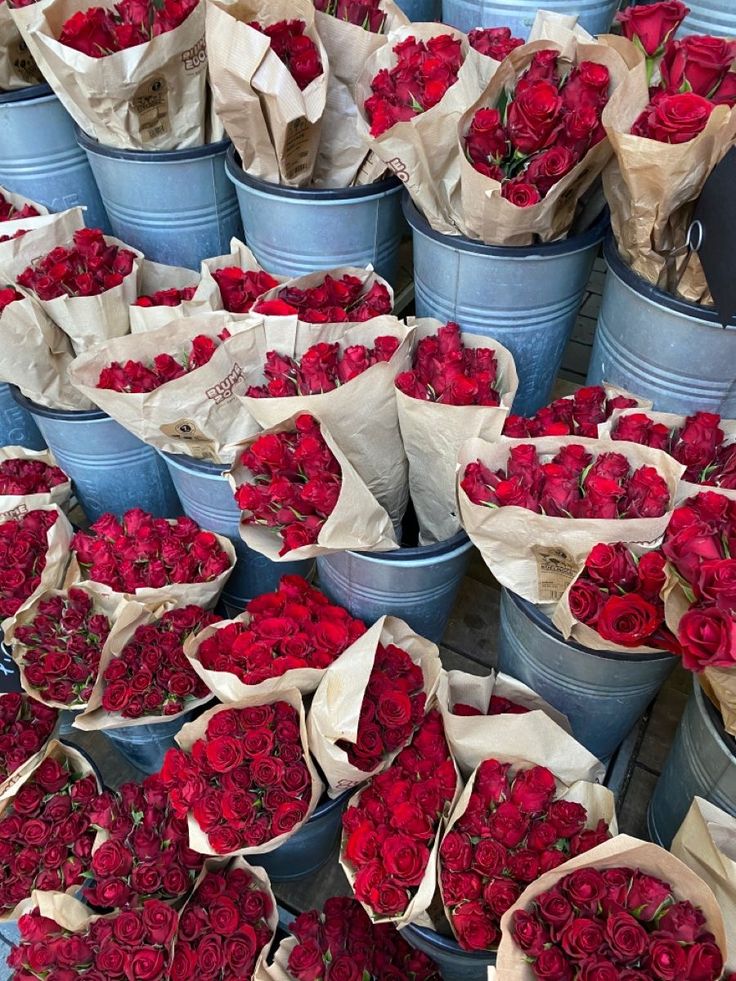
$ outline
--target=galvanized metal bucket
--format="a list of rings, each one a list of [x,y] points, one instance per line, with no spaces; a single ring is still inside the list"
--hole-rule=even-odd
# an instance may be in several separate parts
[[[732,38],[736,36],[736,8],[731,0],[689,0],[687,6],[691,9],[678,32],[679,37],[689,34],[701,34]]]
[[[583,296],[594,260],[608,224],[607,214],[603,216],[584,234],[555,243],[526,247],[493,247],[459,236],[449,236],[434,232],[406,194],[403,210],[413,230],[416,316],[458,322],[465,331],[489,336],[508,348],[514,357],[521,383],[512,407],[515,414],[530,415],[548,402]]]
[[[420,23],[436,21],[441,19],[441,0],[397,0],[397,4],[409,19],[412,23]]]
[[[329,860],[340,835],[342,815],[354,790],[349,790],[335,799],[323,798],[306,824],[280,847],[270,852],[249,856],[249,862],[264,868],[273,882],[291,881],[312,875]]]
[[[160,770],[167,750],[175,747],[174,737],[184,725],[192,720],[194,713],[188,712],[180,715],[167,722],[151,725],[147,724],[103,730],[104,735],[128,762],[144,773],[155,773]]]
[[[116,236],[144,253],[149,260],[198,270],[202,259],[227,253],[231,237],[243,235],[236,194],[225,174],[225,157],[231,141],[227,140],[190,149],[170,151],[148,151],[126,150],[104,146],[77,128],[76,137],[87,156]]]
[[[94,410],[76,412],[55,410],[35,404],[13,387],[13,396],[20,406],[29,411],[61,467],[71,477],[75,493],[88,519],[92,522],[107,511],[119,515],[131,508],[139,507],[159,517],[173,517],[181,514],[181,506],[165,464],[154,449],[141,441],[102,411]]]
[[[0,95],[0,182],[10,190],[45,205],[49,210],[55,212],[81,205],[87,206],[85,221],[88,227],[99,227],[108,232],[112,231],[99,191],[85,154],[77,144],[72,120],[48,85],[38,85]]]
[[[677,658],[667,653],[636,654],[632,652],[594,651],[566,641],[550,621],[535,605],[504,589],[501,600],[498,669],[525,683],[568,718],[575,738],[604,762],[608,760],[637,722],[676,665]]]
[[[539,4],[538,0],[442,0],[442,21],[467,33],[475,27],[509,26],[514,36],[526,39],[534,22]],[[578,24],[592,34],[608,33],[614,15],[619,5],[619,0],[575,0],[571,3],[564,0],[544,0],[543,9],[565,14],[578,14]]]
[[[348,609],[352,615],[371,624],[384,615],[393,615],[404,620],[419,634],[436,643],[441,640],[453,608],[456,596],[467,569],[472,544],[463,531],[446,542],[434,545],[404,548],[386,554],[347,551],[321,557],[317,561],[319,585],[334,602]]]
[[[663,770],[658,781],[648,809],[647,821],[651,839],[665,848],[669,848],[695,796],[701,797],[736,817],[736,740],[726,733],[719,713],[704,694],[698,681],[694,678],[693,689]]]
[[[443,981],[486,981],[488,974],[488,967],[496,964],[496,953],[463,950],[453,938],[442,935],[433,930],[411,923],[400,931],[404,939],[414,947],[428,955],[439,967]]]
[[[736,415],[736,325],[722,329],[713,310],[680,300],[652,286],[632,271],[621,259],[613,238],[609,237],[603,247],[608,269],[588,374],[588,384],[611,383],[653,400],[655,410],[687,415],[698,410],[717,412],[728,419]]]
[[[232,147],[227,155],[226,172],[236,189],[247,242],[264,269],[274,274],[298,277],[317,270],[346,266],[366,267],[370,262],[380,275],[395,285],[398,271],[398,255],[403,229],[400,199],[401,183],[393,176],[369,185],[340,189],[296,188],[267,183],[244,172]]]
[[[0,446],[19,445],[36,450],[45,449],[46,444],[30,413],[18,404],[13,397],[10,384],[0,384]]]
[[[275,590],[281,577],[287,574],[310,575],[314,565],[313,560],[288,563],[274,562],[246,546],[239,534],[240,511],[234,499],[232,490],[224,474],[226,466],[194,459],[186,456],[163,453],[163,457],[185,513],[203,527],[229,538],[235,547],[237,562],[221,596],[229,616],[234,616],[241,612],[249,600],[258,595]]]

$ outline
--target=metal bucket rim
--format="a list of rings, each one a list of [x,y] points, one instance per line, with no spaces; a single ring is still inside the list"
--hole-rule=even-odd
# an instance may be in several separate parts
[[[428,945],[439,949],[454,956],[487,964],[495,964],[497,951],[467,951],[461,948],[457,941],[453,938],[442,935],[435,930],[412,923],[401,929],[402,933],[409,934],[414,933],[419,935]]]
[[[17,386],[9,385],[11,395],[16,402],[33,415],[71,423],[111,420],[111,417],[101,410],[70,410],[52,409],[48,407],[39,405],[23,395]]]
[[[386,196],[399,190],[402,184],[393,174],[388,177],[370,184],[345,188],[298,188],[275,184],[255,177],[245,172],[239,162],[234,147],[230,147],[227,153],[225,166],[226,174],[232,183],[243,186],[262,195],[316,203],[335,201],[349,203],[369,198]]]
[[[694,696],[704,722],[707,728],[711,731],[711,735],[725,753],[736,763],[736,739],[726,732],[718,711],[711,701],[705,694],[698,679],[694,676],[693,683]]]
[[[452,559],[468,550],[472,547],[472,542],[463,530],[456,535],[444,542],[430,545],[402,548],[382,553],[374,553],[348,550],[346,554],[357,556],[364,561],[390,565],[411,562],[416,566],[435,563],[437,558],[448,560]]]
[[[231,144],[228,138],[212,143],[186,149],[149,151],[119,148],[107,146],[85,133],[79,126],[75,124],[75,137],[78,145],[86,151],[102,157],[129,161],[141,164],[181,163],[225,154]]]
[[[714,326],[724,329],[715,310],[676,297],[651,284],[631,269],[620,256],[613,234],[611,232],[606,238],[604,244],[604,256],[607,264],[620,280],[643,298],[689,318],[700,323],[704,326]],[[736,321],[725,328],[727,330],[736,330]]]
[[[46,101],[57,98],[50,86],[46,83],[26,87],[21,89],[0,93],[0,104],[14,104],[35,101]]]
[[[222,479],[230,468],[232,464],[222,463],[216,463],[187,456],[186,454],[175,454],[164,451],[158,451],[167,463],[185,472],[195,472],[199,476],[209,479]]]
[[[579,235],[550,243],[543,243],[530,246],[490,246],[461,235],[453,236],[434,231],[416,207],[406,191],[401,199],[404,215],[414,231],[454,251],[510,260],[516,260],[534,257],[545,259],[568,255],[588,249],[602,241],[605,237],[610,215],[606,207],[589,229]]]
[[[508,589],[504,588],[504,592],[517,607],[540,629],[555,640],[583,654],[608,660],[641,662],[672,659],[676,656],[666,651],[650,653],[639,653],[624,651],[618,651],[596,650],[582,646],[571,640],[565,640],[561,633],[547,616],[534,604]]]

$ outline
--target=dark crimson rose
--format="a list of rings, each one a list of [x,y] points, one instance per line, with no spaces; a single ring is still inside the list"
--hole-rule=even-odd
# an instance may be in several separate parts
[[[577,620],[592,627],[596,626],[601,611],[606,601],[606,595],[597,584],[578,579],[570,588],[568,595],[568,601],[572,615]]]
[[[676,979],[687,977],[686,971],[688,956],[685,950],[681,945],[670,939],[657,939],[652,942],[649,952],[649,965],[654,977],[667,981],[676,981]]]
[[[646,55],[651,57],[661,51],[666,40],[673,35],[688,13],[686,5],[678,0],[663,0],[665,1],[628,8],[618,13],[616,19],[621,26],[624,36],[631,40],[636,39]]]
[[[663,85],[668,92],[673,93],[689,90],[698,95],[709,98],[714,94],[736,57],[736,49],[733,44],[725,39],[709,36],[691,35],[678,40],[673,40],[667,45],[660,67]]]
[[[515,148],[523,154],[530,154],[551,144],[559,124],[562,100],[555,85],[546,81],[535,81],[528,85],[520,92],[518,86],[515,96],[508,109],[507,126],[510,138]]]
[[[664,143],[679,144],[692,140],[704,130],[714,106],[708,99],[690,92],[671,95],[662,95],[639,116],[632,128],[632,134],[642,136]]]
[[[502,196],[516,206],[524,208],[532,206],[542,200],[542,195],[537,186],[526,179],[526,174],[524,177],[511,180],[504,181],[501,190]]]
[[[637,578],[637,566],[627,546],[621,542],[613,544],[597,544],[591,550],[585,562],[585,567],[590,578],[606,588],[615,587],[628,590],[635,585]]]
[[[577,960],[586,958],[603,950],[605,943],[603,927],[596,920],[586,917],[577,917],[569,926],[562,936],[561,944],[565,953]]]
[[[464,903],[455,909],[453,916],[453,926],[461,947],[468,950],[485,950],[492,949],[498,941],[500,935],[498,929],[490,923],[485,913],[484,904],[478,900]]]
[[[678,628],[678,639],[682,647],[683,664],[686,669],[697,672],[701,671],[706,667],[732,667],[736,661],[736,621],[732,615],[713,605],[700,605],[688,610],[681,619]]]
[[[610,595],[600,612],[596,624],[596,630],[604,639],[623,647],[637,647],[645,645],[662,622],[662,617],[654,606],[636,592],[621,596]]]
[[[615,955],[623,961],[632,962],[643,955],[649,944],[648,934],[642,925],[632,916],[628,913],[622,911],[610,915],[606,924],[605,932],[607,941]]]
[[[672,899],[672,890],[668,883],[651,876],[639,872],[633,878],[626,901],[627,908],[631,911],[636,913],[638,919],[645,921],[653,920],[664,904]]]

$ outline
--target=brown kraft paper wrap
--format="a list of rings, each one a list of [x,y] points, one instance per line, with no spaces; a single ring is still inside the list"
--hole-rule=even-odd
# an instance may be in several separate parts
[[[670,493],[670,508],[660,518],[607,519],[572,519],[547,516],[516,506],[496,508],[473,504],[460,485],[467,465],[479,459],[493,471],[505,467],[512,447],[530,443],[527,439],[515,440],[504,438],[493,444],[477,439],[469,440],[460,451],[457,490],[462,524],[488,566],[502,585],[533,603],[550,603],[558,601],[577,574],[582,562],[596,543],[630,542],[643,544],[654,543],[664,532],[672,513],[678,482],[684,468],[663,452],[627,442],[611,442],[570,436],[538,438],[532,441],[542,462],[549,462],[564,445],[583,445],[595,459],[603,453],[616,452],[626,457],[634,470],[644,465],[652,467],[666,480]]]
[[[342,351],[353,345],[373,346],[377,337],[391,336],[400,340],[400,346],[389,361],[375,364],[353,379],[331,391],[320,394],[279,398],[238,397],[250,416],[263,428],[269,428],[303,411],[317,416],[326,426],[377,501],[386,509],[396,524],[400,522],[408,504],[407,463],[399,426],[394,381],[397,374],[411,368],[413,330],[394,317],[386,315],[346,328],[344,324],[311,324],[290,320],[288,330],[282,318],[267,318],[257,332],[266,352],[274,350],[280,354],[299,360],[308,349],[318,343],[338,343]],[[248,387],[262,385],[265,354],[258,369],[248,377]]]
[[[134,593],[118,593],[107,585],[85,578],[85,574],[78,561],[75,553],[73,553],[64,580],[63,588],[79,585],[83,585],[104,603],[110,598],[125,599],[154,607],[169,602],[176,606],[197,605],[207,609],[214,608],[221,592],[235,565],[236,555],[231,541],[223,536],[215,535],[220,546],[226,553],[230,561],[230,567],[209,582],[185,583],[172,583],[159,588],[148,587],[136,589]]]
[[[46,65],[41,69],[41,55],[36,36],[38,25],[43,16],[43,12],[54,0],[36,0],[36,2],[20,7],[10,9],[10,13],[31,55],[38,66],[44,80],[55,92],[60,85],[50,66]]]
[[[207,302],[212,309],[219,310],[225,308],[220,289],[213,275],[215,271],[226,268],[237,267],[246,272],[254,272],[263,271],[254,254],[242,241],[234,237],[230,240],[230,253],[221,256],[204,259],[201,264],[201,280],[192,302]],[[288,281],[288,277],[272,276],[278,282],[284,284]],[[235,319],[245,315],[237,314],[230,314]]]
[[[23,495],[14,495],[0,494],[0,514],[10,512],[21,513],[17,510],[24,507],[28,511],[47,505],[56,505],[62,508],[68,501],[71,495],[71,482],[69,478],[66,481],[53,487],[47,492]],[[51,451],[34,451],[22,446],[10,446],[0,447],[0,464],[9,460],[16,460],[37,461],[53,467],[58,465]]]
[[[502,936],[496,963],[496,981],[534,981],[535,975],[523,952],[515,943],[512,936],[513,917],[516,910],[528,910],[535,898],[553,887],[564,877],[577,869],[594,868],[601,870],[621,867],[634,869],[663,880],[671,885],[678,900],[687,900],[702,909],[707,921],[707,929],[714,933],[716,945],[726,954],[726,938],[723,917],[715,897],[707,885],[683,863],[660,847],[626,835],[620,835],[548,872],[527,887],[513,907],[505,913],[501,921]]]
[[[131,333],[140,333],[160,328],[175,320],[208,312],[220,308],[213,306],[209,300],[200,300],[193,296],[192,300],[184,301],[176,306],[161,306],[145,307],[132,304],[129,311]],[[144,260],[142,261],[139,287],[141,296],[149,296],[159,291],[175,288],[180,289],[193,286],[199,287],[201,278],[200,274],[190,269],[165,265]]]
[[[518,388],[518,377],[513,357],[507,349],[491,338],[462,332],[462,341],[466,348],[491,348],[496,356],[498,375],[496,386],[502,401],[498,407],[449,405],[415,399],[394,388],[402,439],[409,465],[409,486],[420,529],[420,543],[427,544],[447,541],[461,531],[455,488],[456,461],[461,447],[470,438],[477,437],[492,441],[500,436]],[[407,322],[416,327],[415,345],[424,338],[435,334],[442,324],[434,319],[411,319]]]
[[[380,0],[378,7],[386,16],[383,32],[377,35],[361,27],[320,11],[315,12],[317,30],[327,52],[330,66],[326,105],[323,117],[322,136],[314,179],[315,185],[323,187],[348,187],[355,184],[370,151],[368,145],[358,132],[356,124],[358,111],[353,91],[364,65],[375,52],[385,46],[388,34],[409,25],[407,17],[393,0]]]
[[[178,718],[183,722],[191,711],[198,709],[214,699],[212,693],[197,699],[189,699],[179,713],[172,715],[145,715],[138,718],[125,718],[121,712],[110,712],[102,706],[103,695],[107,685],[103,678],[106,668],[120,655],[139,627],[152,625],[165,613],[175,608],[174,602],[162,605],[144,604],[133,601],[123,601],[118,608],[114,623],[102,650],[96,682],[86,707],[74,720],[73,727],[85,731],[119,729],[144,725],[151,726],[162,723],[169,723]]]
[[[14,21],[6,0],[0,4],[0,92],[17,90],[30,86],[42,84],[44,79]]]
[[[147,42],[100,58],[93,58],[57,41],[66,19],[78,11],[94,6],[114,7],[113,0],[53,0],[41,12],[31,28],[35,43],[32,49],[42,71],[69,113],[86,133],[106,146],[147,151],[182,149],[199,146],[205,143],[207,60],[205,44],[205,12],[202,0],[177,28],[159,35]]]
[[[324,790],[324,786],[310,757],[302,695],[295,688],[260,696],[251,696],[231,705],[219,705],[205,712],[194,721],[186,724],[175,737],[176,742],[180,748],[186,752],[190,752],[197,741],[205,737],[209,720],[212,716],[221,712],[252,706],[269,705],[279,701],[286,702],[299,713],[301,741],[305,762],[312,779],[311,793],[307,813],[304,819],[288,832],[277,836],[264,844],[241,849],[231,855],[252,855],[257,865],[257,855],[272,852],[286,842],[308,822],[321,798]],[[189,829],[189,847],[203,855],[214,855],[207,835],[199,826],[190,811],[187,817]]]
[[[24,668],[24,660],[27,646],[15,640],[15,634],[19,626],[31,624],[38,612],[41,604],[53,598],[67,595],[69,589],[49,589],[42,592],[14,618],[12,625],[5,634],[5,641],[11,648],[12,657],[18,667],[22,688],[30,696],[45,705],[63,710],[84,708],[85,702],[75,702],[71,704],[54,701],[46,697],[28,681]],[[97,595],[84,584],[75,584],[74,588],[87,592],[93,600],[95,613],[102,613],[113,622],[122,604],[118,597],[113,594],[106,596]]]
[[[405,651],[422,670],[427,706],[435,694],[440,677],[441,665],[437,646],[413,632],[407,624],[395,617],[382,617],[327,669],[313,698],[308,718],[310,748],[328,782],[328,794],[334,798],[388,768],[400,749],[388,754],[373,771],[363,771],[350,763],[347,754],[337,743],[341,740],[354,744],[357,738],[360,715],[365,693],[373,667],[378,646],[393,644]]]
[[[11,235],[22,230],[26,233],[22,236],[0,243],[0,283],[13,283],[18,275],[37,258],[45,254],[58,245],[63,245],[70,242],[75,231],[84,227],[85,209],[81,207],[76,207],[54,214],[43,214],[29,218],[0,223],[0,236]],[[11,200],[16,199],[16,203],[23,203],[25,199],[10,194],[0,187],[0,193]],[[39,205],[35,205],[43,213],[46,209]]]
[[[248,524],[241,516],[240,535],[247,545],[273,561],[295,561],[346,550],[385,552],[398,548],[395,531],[390,517],[373,496],[325,425],[321,424],[321,433],[327,445],[339,463],[342,474],[342,484],[337,504],[320,530],[317,542],[294,549],[280,556],[282,541],[278,530],[257,524]],[[237,444],[235,462],[227,475],[234,493],[241,484],[251,481],[251,472],[241,463],[241,455],[263,432]],[[266,433],[293,432],[296,415],[268,429]]]
[[[360,136],[405,185],[415,204],[435,231],[456,236],[460,231],[460,216],[454,203],[460,180],[460,157],[457,146],[457,129],[460,118],[484,91],[499,63],[482,55],[471,48],[465,35],[453,28],[439,24],[413,24],[388,34],[386,45],[373,54],[366,63],[355,85],[355,98],[358,109],[358,131]],[[397,61],[393,49],[400,42],[411,36],[425,42],[439,35],[450,35],[461,40],[464,59],[456,81],[437,105],[407,121],[397,123],[378,138],[370,137],[370,125],[365,114],[364,103],[371,94],[371,83],[380,70],[393,68]]]
[[[540,698],[519,682],[503,676],[478,678],[459,671],[452,671],[441,676],[438,693],[438,701],[451,751],[463,775],[467,777],[482,761],[499,752],[506,752],[525,760],[530,764],[548,767],[560,781],[568,785],[580,780],[592,782],[603,781],[606,767],[578,742],[560,723],[559,712],[556,719],[547,712],[553,712]],[[528,714],[465,717],[452,714],[451,708],[457,703],[469,704],[486,711],[492,693],[499,694],[505,687],[506,697],[534,707]]]
[[[649,103],[648,85],[643,57],[613,95],[602,118],[615,157],[603,174],[604,191],[611,213],[611,222],[619,253],[624,262],[649,283],[657,285],[665,270],[665,260],[672,250],[684,246],[694,207],[707,178],[736,140],[736,110],[716,105],[702,133],[686,143],[671,145],[630,134],[631,126]],[[676,291],[685,299],[694,302],[711,302],[701,265],[697,255],[692,255],[685,269],[686,256],[682,254],[677,261],[678,273],[683,274]]]
[[[727,936],[727,956],[724,950],[724,959],[728,969],[733,970],[736,965],[736,818],[700,797],[696,796],[671,846],[671,853],[683,862],[707,884],[713,892],[723,915]]]
[[[73,529],[66,516],[55,503],[29,509],[23,504],[14,510],[0,514],[0,524],[23,517],[30,510],[54,511],[57,515],[57,519],[47,532],[47,542],[46,563],[41,573],[39,585],[20,606],[13,616],[5,618],[0,625],[5,636],[9,634],[17,617],[32,604],[39,595],[46,590],[60,587],[69,561],[69,547],[73,533]]]
[[[81,777],[91,775],[95,776],[100,793],[102,789],[94,769],[87,758],[73,746],[62,743],[52,738],[47,744],[44,750],[38,753],[12,774],[5,784],[3,794],[0,798],[0,821],[11,807],[18,790],[28,781],[41,763],[48,757],[58,761],[68,760],[72,773]],[[29,896],[18,903],[14,909],[0,916],[0,923],[16,920],[25,912]],[[33,893],[33,897],[44,896],[56,896],[64,903],[69,902],[83,905],[70,897],[81,889],[78,884],[70,887],[67,893]]]
[[[529,65],[535,52],[553,48],[560,52],[564,71],[584,61],[592,61],[605,66],[611,75],[610,92],[614,91],[628,77],[628,67],[616,51],[604,44],[578,42],[572,32],[557,28],[554,40],[537,40],[517,48],[504,60],[480,98],[462,117],[459,122],[457,154],[460,162],[462,231],[467,236],[496,246],[526,246],[536,241],[549,242],[562,238],[570,232],[581,200],[603,171],[611,156],[611,149],[607,138],[592,147],[567,175],[557,182],[539,203],[522,209],[501,196],[501,183],[478,172],[467,158],[464,149],[464,137],[477,110],[496,107],[503,92],[511,94],[520,75]],[[604,108],[603,116],[605,122],[608,109]]]
[[[258,431],[258,426],[234,395],[245,391],[247,368],[257,363],[256,338],[249,325],[258,323],[260,318],[251,318],[234,325],[230,314],[221,311],[177,319],[158,329],[113,340],[77,358],[70,367],[70,379],[78,390],[140,439],[160,450],[218,462],[230,462],[225,450],[226,445]],[[130,359],[148,363],[163,352],[176,357],[189,351],[192,339],[201,334],[215,338],[225,327],[234,335],[220,344],[208,363],[147,393],[122,393],[96,387],[101,371],[112,362],[124,362]]]
[[[255,177],[277,184],[303,186],[311,183],[318,152],[330,70],[326,51],[315,28],[315,11],[309,0],[235,0],[231,3],[208,0],[206,22],[210,77],[215,109],[241,158],[243,169]],[[301,91],[287,67],[272,50],[269,37],[249,26],[254,20],[264,26],[295,19],[306,22],[306,34],[316,43],[324,72]]]

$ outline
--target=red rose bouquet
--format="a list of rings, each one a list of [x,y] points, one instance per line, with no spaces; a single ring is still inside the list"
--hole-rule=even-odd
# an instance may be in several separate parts
[[[144,724],[148,726],[170,721],[173,717],[197,708],[213,698],[210,691],[193,670],[183,651],[187,639],[209,625],[220,621],[219,616],[194,604],[173,609],[162,607],[155,609],[136,603],[126,603],[118,609],[112,631],[103,649],[96,683],[90,695],[86,709],[75,721],[75,727],[85,730],[108,730]]]
[[[13,617],[33,599],[41,590],[59,586],[69,558],[69,545],[72,533],[71,525],[61,511],[53,504],[24,513],[15,519],[10,511],[0,516],[0,617],[6,620],[2,628],[7,632],[10,627],[9,618]]]
[[[479,677],[459,671],[442,673],[438,688],[437,699],[450,749],[463,777],[467,778],[489,755],[489,746],[495,753],[503,753],[523,759],[528,763],[549,767],[566,786],[579,781],[598,782],[604,779],[606,769],[595,756],[573,738],[567,718],[550,706],[535,693],[517,680],[500,674]]]
[[[680,644],[666,625],[663,592],[667,582],[666,559],[661,550],[646,551],[621,543],[595,545],[586,558],[580,573],[568,589],[555,610],[553,621],[567,639],[572,638],[581,645],[596,650],[634,649],[641,653],[664,650],[681,654]]]
[[[67,589],[44,591],[17,617],[5,640],[12,645],[12,653],[20,671],[22,684],[29,693],[46,704],[63,709],[84,707],[89,700],[98,674],[101,652],[110,632],[113,604],[105,603],[84,588],[71,587]]]
[[[315,0],[315,8],[319,11],[346,23],[355,25],[370,33],[379,34],[383,33],[387,25],[388,15],[382,7],[382,0]]]
[[[684,245],[694,206],[710,173],[735,141],[736,76],[729,70],[736,60],[736,43],[722,38],[692,34],[675,39],[675,33],[689,10],[680,0],[665,0],[624,11],[619,18],[625,36],[631,39],[644,64],[637,67],[621,91],[613,96],[605,125],[616,159],[604,175],[604,188],[611,211],[612,224],[621,257],[638,274],[654,285],[663,282],[667,257],[675,251],[675,268],[667,271],[666,288],[693,302],[711,303],[700,262],[695,254],[688,263],[676,250]]]
[[[73,748],[52,740],[41,757],[15,781],[0,804],[0,920],[17,919],[19,904],[30,897],[33,891],[78,890],[89,867],[94,833],[88,813],[89,804],[100,791],[97,780],[87,760]]]
[[[71,479],[57,466],[54,457],[49,451],[37,452],[21,446],[7,446],[0,448],[0,513],[11,511],[21,505],[31,509],[38,506],[54,504],[63,506],[71,495]],[[0,306],[2,302],[0,289]]]
[[[406,455],[399,428],[394,383],[395,376],[409,366],[414,330],[393,317],[382,317],[348,327],[342,324],[314,325],[299,321],[285,341],[283,327],[269,318],[255,331],[258,345],[268,350],[265,367],[250,374],[247,381],[254,383],[240,400],[252,418],[265,429],[275,426],[299,412],[314,414],[329,431],[371,492],[398,525],[407,507]]]
[[[428,704],[436,690],[441,668],[436,645],[416,635],[402,620],[384,616],[327,669],[313,698],[308,719],[310,748],[323,771],[333,796],[358,784],[388,766],[400,749],[407,745],[423,718]]]
[[[187,268],[166,265],[144,260],[142,264],[139,285],[139,295],[129,309],[131,333],[139,333],[164,327],[173,321],[217,309],[221,304],[214,303],[212,297],[206,295],[201,285],[202,275]]]
[[[12,950],[8,963],[13,970],[12,981],[24,981],[41,976],[56,977],[82,977],[88,981],[103,981],[116,977],[144,979],[148,981],[167,981],[170,977],[171,948],[177,929],[177,913],[167,904],[154,899],[147,900],[140,907],[102,916],[92,915],[87,907],[71,897],[53,893],[35,893],[31,910],[19,919],[21,943]]]
[[[48,707],[24,693],[11,692],[0,695],[0,797],[4,796],[8,779],[44,748],[56,724],[58,712],[54,709]]]
[[[252,694],[295,687],[305,695],[316,689],[326,669],[366,632],[366,626],[341,607],[333,605],[325,595],[299,576],[283,576],[276,592],[261,595],[250,601],[241,617],[207,627],[185,644],[185,653],[190,663],[212,692],[223,702],[236,702]]]
[[[575,435],[594,439],[599,436],[599,427],[608,420],[619,410],[640,407],[649,408],[649,404],[612,386],[589,386],[578,389],[573,395],[557,399],[531,417],[509,415],[504,426],[503,435],[516,439],[537,438],[545,436],[558,436]]]
[[[323,786],[309,758],[301,694],[294,689],[242,702],[232,707],[220,706],[205,713],[182,728],[175,738],[180,748],[168,750],[160,775],[175,814],[188,820],[191,847],[203,854],[214,855],[250,854],[273,851],[308,821],[322,794]]]
[[[339,978],[360,978],[364,981],[378,981],[385,978],[408,979],[412,981],[440,981],[439,969],[424,953],[410,946],[397,929],[390,923],[375,924],[356,900],[346,897],[335,897],[326,900],[322,911],[310,910],[299,915],[290,925],[292,936],[282,942],[276,953],[274,963],[268,970],[268,976],[275,981],[311,981],[328,976],[328,972]]]
[[[389,516],[378,503],[324,425],[311,415],[299,414],[240,444],[238,460],[228,475],[238,504],[242,512],[240,530],[245,544],[275,561],[310,557],[330,551],[346,549],[385,551],[396,547],[395,535]]]
[[[243,242],[236,238],[231,238],[229,254],[206,259],[201,263],[202,277],[195,298],[206,300],[214,310],[222,309],[235,314],[243,314],[251,311],[255,303],[262,295],[287,280],[283,277],[276,277],[263,270],[252,252]]]
[[[90,866],[91,875],[84,888],[83,898],[93,906],[101,908],[127,908],[139,906],[147,900],[156,899],[175,904],[190,892],[203,866],[203,856],[189,848],[187,821],[175,814],[159,774],[153,774],[145,777],[142,783],[125,783],[116,791],[105,791],[90,802],[88,810],[89,819],[98,832],[93,848]]]
[[[306,186],[312,183],[326,102],[329,71],[328,57],[315,26],[316,12],[310,0],[248,0],[236,10],[228,4],[217,4],[208,14],[206,27],[210,82],[216,111],[238,152],[244,169],[255,177],[291,186]]]
[[[576,784],[570,795],[561,793],[553,772],[542,766],[525,767],[487,758],[478,767],[460,797],[439,850],[439,882],[447,917],[460,946],[466,950],[493,950],[500,941],[500,918],[517,900],[526,886],[540,875],[565,863],[566,859],[586,852],[611,836],[608,819],[615,820],[613,794],[594,784]]]
[[[70,370],[70,377],[76,388],[140,439],[166,452],[190,455],[219,462],[228,462],[226,446],[259,429],[247,415],[235,396],[245,394],[247,365],[258,363],[261,357],[253,327],[259,323],[258,318],[240,318],[236,324],[228,314],[218,311],[180,317],[155,330],[135,333],[109,341],[75,360]]]
[[[111,147],[138,150],[173,150],[199,146],[207,142],[207,60],[202,42],[205,18],[204,3],[193,0],[105,0],[85,10],[70,0],[52,0],[30,26],[33,55],[78,125],[93,138]]]
[[[524,39],[512,36],[512,30],[507,27],[492,27],[488,28],[477,28],[468,32],[468,40],[471,46],[478,52],[499,62],[504,60],[511,52],[525,43]]]
[[[397,375],[395,396],[403,445],[408,459],[410,493],[419,524],[421,543],[444,542],[460,532],[455,493],[456,456],[466,439],[479,435],[492,440],[500,434],[518,387],[518,377],[512,355],[507,349],[483,336],[464,333],[455,322],[442,325],[432,318],[414,321],[416,341],[412,370]]]
[[[693,872],[661,848],[621,834],[539,878],[527,888],[513,908],[504,917],[501,924],[503,935],[497,958],[496,981],[529,981],[553,978],[625,978],[670,979],[678,977],[714,981],[722,976],[725,935],[722,915],[711,891]]]
[[[134,305],[145,308],[161,307],[174,308],[179,306],[183,303],[192,300],[198,286],[194,285],[185,287],[181,289],[175,287],[159,290],[149,295],[143,295],[138,297]]]
[[[327,274],[319,272],[293,280],[285,285],[274,288],[265,293],[254,306],[254,312],[274,316],[296,316],[303,322],[312,324],[359,323],[390,314],[393,306],[393,291],[386,281],[377,276],[370,266],[365,269],[349,267],[334,270]]]
[[[45,208],[10,192],[3,188],[0,188],[0,223],[21,221],[28,218],[39,216],[47,211]]]
[[[235,562],[234,551],[228,540],[202,529],[190,518],[163,519],[155,518],[140,509],[131,509],[119,519],[110,514],[103,515],[85,531],[77,532],[71,541],[72,561],[69,575],[91,584],[92,589],[104,595],[112,593],[129,595],[142,602],[174,599],[183,603],[192,602],[208,608],[213,606]]]
[[[592,547],[598,543],[654,541],[663,533],[674,506],[675,493],[683,468],[664,453],[632,444],[613,443],[574,437],[543,437],[531,443],[505,439],[495,445],[471,439],[461,449],[458,476],[458,495],[463,525],[501,583],[532,602],[557,602],[578,572],[580,565]]]
[[[263,869],[252,867],[237,857],[222,869],[209,860],[192,896],[181,913],[169,978],[173,981],[189,981],[198,976],[219,980],[257,977],[270,948],[278,923],[278,913],[269,880]]]
[[[436,709],[428,713],[408,747],[401,751],[389,769],[377,775],[353,798],[344,814],[340,862],[358,899],[375,922],[393,921],[400,926],[411,922],[427,910],[435,893],[437,850],[442,826],[460,792],[461,784],[444,735],[441,716]]]

